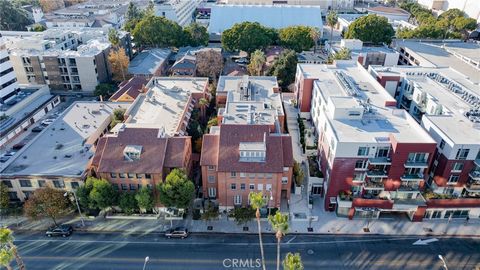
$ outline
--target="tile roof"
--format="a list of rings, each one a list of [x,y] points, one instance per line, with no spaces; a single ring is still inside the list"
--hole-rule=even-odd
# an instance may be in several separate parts
[[[114,101],[118,99],[125,94],[127,94],[134,99],[141,93],[142,93],[142,87],[146,85],[148,82],[148,78],[139,76],[141,77],[134,77],[127,81],[125,81],[119,84],[119,88],[110,98],[111,101]]]
[[[151,128],[127,128],[123,131],[119,132],[117,136],[106,136],[101,138],[98,143],[96,152],[92,162],[92,166],[96,167],[97,172],[138,173],[162,173],[164,167],[182,167],[186,152],[188,147],[187,141],[191,137],[176,137],[166,138],[158,137],[159,130]],[[138,145],[142,146],[142,152],[139,160],[130,161],[125,159],[123,152],[127,145]]]
[[[214,135],[210,134],[204,136],[202,151],[201,165],[217,165],[217,171],[232,172],[230,171],[243,172],[270,173],[283,172],[283,166],[293,166],[293,158],[291,141],[291,137],[287,135],[274,134],[270,134],[268,125],[232,125],[224,124],[220,126],[220,135]],[[267,134],[266,139],[266,158],[264,162],[239,162],[239,144],[247,142],[262,142],[264,138],[264,134]]]

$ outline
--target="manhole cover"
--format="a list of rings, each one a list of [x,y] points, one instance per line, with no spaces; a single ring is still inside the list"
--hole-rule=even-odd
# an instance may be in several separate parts
[[[363,231],[366,232],[370,232],[370,229],[368,228],[363,228]]]
[[[313,232],[313,228],[311,227],[309,227],[307,228],[308,232]]]
[[[244,228],[243,226],[243,231],[249,231],[249,227],[245,226]]]
[[[314,251],[310,249],[308,251],[307,249],[307,254],[311,255],[314,254]]]
[[[207,230],[211,231],[212,229],[213,231],[213,226],[207,226]]]

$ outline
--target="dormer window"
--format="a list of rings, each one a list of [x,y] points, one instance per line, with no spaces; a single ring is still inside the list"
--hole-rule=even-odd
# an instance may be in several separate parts
[[[139,145],[127,145],[124,149],[123,153],[125,158],[125,160],[132,161],[141,159],[140,158],[140,157],[142,150],[143,147]]]
[[[266,158],[266,146],[264,142],[246,142],[244,143],[240,143],[239,148],[240,161],[243,162],[264,162]]]

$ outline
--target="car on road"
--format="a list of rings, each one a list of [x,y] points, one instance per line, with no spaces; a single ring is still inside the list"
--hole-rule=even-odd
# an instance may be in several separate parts
[[[15,155],[17,151],[9,151],[3,156],[11,157]]]
[[[73,231],[73,227],[69,225],[62,225],[58,226],[49,228],[46,232],[46,236],[48,237],[57,236],[67,237],[71,235]]]
[[[34,127],[32,130],[32,132],[36,133],[40,132],[45,128],[41,126],[36,126],[38,127]]]
[[[4,163],[9,160],[11,156],[1,156],[0,159],[0,163]]]
[[[165,234],[166,237],[169,238],[180,238],[184,239],[184,238],[188,237],[189,234],[188,229],[187,229],[184,227],[177,227],[173,229],[169,229]]]

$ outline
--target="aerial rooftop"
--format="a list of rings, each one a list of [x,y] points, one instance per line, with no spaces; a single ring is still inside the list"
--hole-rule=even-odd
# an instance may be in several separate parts
[[[251,76],[246,75],[242,76],[220,76],[217,91],[218,95],[226,94],[226,104],[224,109],[219,110],[219,115],[223,117],[223,124],[263,124],[270,125],[275,124],[279,116],[283,116],[284,114],[276,77],[272,76]]]
[[[149,90],[144,94],[140,94],[126,113],[129,116],[125,122],[125,127],[154,128],[164,128],[166,135],[174,135],[184,126],[188,125],[188,121],[190,117],[189,108],[193,108],[196,101],[192,98],[192,94],[200,94],[204,92],[208,83],[208,78],[188,78],[166,77],[153,77],[146,86]]]
[[[405,111],[395,107],[396,101],[360,64],[353,61],[339,61],[334,65],[316,65],[316,73],[319,79],[314,82],[314,91],[327,100],[328,120],[331,127],[339,141],[348,142],[373,142],[388,141],[391,136],[398,142],[409,143],[430,143],[434,142],[418,123]],[[348,111],[348,116],[352,112],[357,112],[351,117],[346,117],[344,111]],[[313,70],[313,66],[309,64],[308,68]]]
[[[429,114],[428,110],[421,119],[427,119],[440,129],[451,139],[456,143],[461,144],[478,144],[480,136],[480,92],[479,85],[473,82],[462,74],[451,68],[444,67],[440,68],[405,66],[397,66],[388,68],[376,67],[373,69],[381,76],[400,76],[414,83],[415,87],[427,94],[429,101],[439,105],[439,110],[434,114]]]
[[[133,59],[131,61],[128,68],[128,72],[132,74],[143,75],[157,75],[156,73],[168,58],[171,54],[171,49],[151,49],[149,50],[145,50],[140,53]]]
[[[92,147],[94,143],[100,135],[109,124],[111,115],[116,108],[125,108],[130,104],[126,103],[96,102],[75,102],[64,112],[60,116],[55,122],[51,124],[16,154],[16,158],[7,165],[7,166],[1,173],[5,175],[26,175],[79,177],[83,174],[87,164],[94,153]]]

